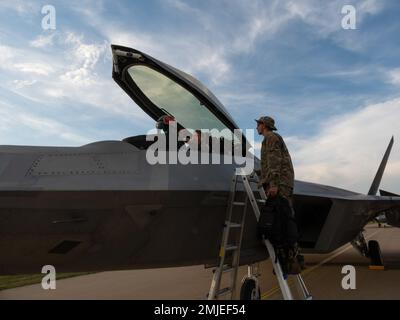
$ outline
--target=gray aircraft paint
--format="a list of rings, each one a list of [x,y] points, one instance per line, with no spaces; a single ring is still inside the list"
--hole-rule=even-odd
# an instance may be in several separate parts
[[[125,141],[102,141],[80,147],[56,147],[0,146],[0,250],[2,257],[0,264],[0,274],[38,273],[43,265],[54,265],[58,272],[69,271],[92,271],[181,266],[199,264],[214,265],[217,260],[231,179],[235,170],[236,165],[148,165],[145,151]],[[333,187],[299,181],[295,181],[294,204],[303,231],[300,243],[306,252],[316,253],[330,252],[351,241],[360,233],[367,222],[383,212],[396,213],[400,205],[400,196],[368,196]],[[241,257],[241,265],[267,259],[266,251],[257,238],[255,217],[249,207]],[[208,101],[233,128],[238,128],[227,111],[211,92],[191,77],[146,55],[147,59],[151,60],[203,94]]]

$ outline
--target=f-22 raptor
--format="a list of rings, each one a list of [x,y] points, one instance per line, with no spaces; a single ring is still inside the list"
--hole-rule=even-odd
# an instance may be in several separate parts
[[[146,152],[151,144],[144,135],[125,138],[121,141],[101,141],[77,147],[0,146],[0,275],[39,273],[43,265],[53,265],[58,272],[82,272],[201,265],[216,265],[232,177],[237,166],[233,164],[209,165],[196,165],[168,164],[150,165],[146,160]],[[172,116],[181,128],[210,129],[228,129],[232,131],[239,128],[228,112],[217,98],[195,78],[140,51],[122,46],[113,45],[113,79],[155,122],[164,116]],[[305,253],[329,253],[351,241],[364,255],[371,255],[370,249],[363,236],[363,230],[367,223],[384,213],[390,225],[400,227],[400,196],[382,190],[380,197],[376,195],[393,143],[392,139],[375,179],[367,195],[328,186],[300,181],[295,181],[294,208],[301,233],[300,246]],[[267,254],[256,233],[256,220],[250,206],[247,213],[240,264],[251,264],[267,259]],[[260,160],[255,159],[257,168]]]

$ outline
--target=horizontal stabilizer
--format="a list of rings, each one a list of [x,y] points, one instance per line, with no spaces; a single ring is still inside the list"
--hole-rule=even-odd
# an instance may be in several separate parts
[[[376,195],[378,191],[388,160],[394,143],[394,138],[393,136],[386,151],[383,158],[375,177],[368,193],[368,195]]]
[[[382,190],[380,190],[380,195],[383,196],[396,197],[400,197],[400,195],[389,192]]]

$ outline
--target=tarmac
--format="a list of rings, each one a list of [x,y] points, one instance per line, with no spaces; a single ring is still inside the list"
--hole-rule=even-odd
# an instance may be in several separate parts
[[[56,300],[73,299],[83,300],[96,299],[118,299],[122,300],[143,299],[164,299],[168,300],[183,299],[205,299],[211,283],[212,271],[201,266],[178,268],[105,272],[66,279],[58,280],[56,284],[56,290],[43,290],[40,284],[31,285],[8,290],[0,291],[0,299]],[[368,225],[365,233],[367,240],[379,240],[385,266],[385,271],[369,270],[369,259],[363,257],[349,244],[329,254],[323,255],[305,255],[307,269],[303,271],[303,278],[314,300],[339,300],[382,299],[396,300],[400,298],[400,229],[390,227],[380,228],[376,225]],[[282,298],[276,279],[273,275],[271,261],[260,262],[260,285],[263,300],[277,300]],[[342,272],[342,267],[350,264],[356,268],[356,290],[346,290],[342,288],[342,279],[346,276]],[[239,271],[238,284],[247,272],[247,267],[241,267]],[[299,298],[298,292],[289,279],[295,297]]]

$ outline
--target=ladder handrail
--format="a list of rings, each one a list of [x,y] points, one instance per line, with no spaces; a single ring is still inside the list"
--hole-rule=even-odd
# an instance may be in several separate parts
[[[250,202],[257,221],[259,221],[261,213],[250,182],[254,182],[258,184],[259,180],[257,175],[250,178],[246,175],[242,173],[235,173],[232,182],[227,210],[227,213],[220,251],[220,261],[219,265],[216,269],[213,278],[208,297],[209,300],[217,298],[220,291],[223,294],[230,293],[232,299],[235,295],[238,269],[240,265],[240,252],[244,230],[244,226],[247,209],[247,203]],[[232,259],[232,268],[228,268],[231,272],[231,287],[220,290],[222,275],[224,271],[226,250],[229,238],[229,233],[231,228],[232,214],[234,206],[240,204],[244,206],[241,224],[241,228],[237,246],[233,250],[235,251]],[[277,259],[275,250],[271,242],[263,237],[263,242],[267,249],[284,299],[287,300],[293,300],[293,296],[283,273],[279,260]],[[235,197],[237,190],[238,178],[243,184],[246,194],[244,203],[235,202]],[[300,274],[297,274],[296,278],[306,300],[311,300],[312,296],[310,295]],[[268,200],[263,187],[257,187],[262,201],[266,202]]]
[[[284,275],[280,264],[276,257],[276,254],[273,246],[269,240],[263,238],[263,241],[266,247],[268,252],[280,287],[285,300],[293,300],[293,297],[287,282],[284,277]],[[254,192],[250,185],[248,177],[243,175],[242,178],[243,183],[253,208],[257,221],[259,221],[261,213],[260,214],[260,209],[254,196]],[[266,201],[267,199],[264,188],[259,186],[258,191],[262,199]]]
[[[226,251],[228,245],[230,230],[232,227],[232,218],[234,206],[239,204],[235,202],[235,196],[238,180],[238,176],[234,175],[231,186],[231,190],[229,198],[225,223],[219,255],[220,260],[219,265],[215,271],[208,296],[209,301],[210,300],[214,299],[219,295],[222,277],[222,273],[224,272]],[[229,293],[232,299],[235,295],[237,274],[240,261],[240,252],[244,228],[245,217],[247,210],[247,195],[244,203],[242,217],[239,227],[241,228],[237,245],[233,248],[234,253],[232,259],[232,268],[227,268],[232,271],[231,278],[231,286],[222,290],[224,294]]]

